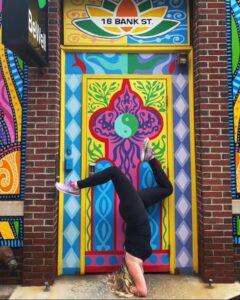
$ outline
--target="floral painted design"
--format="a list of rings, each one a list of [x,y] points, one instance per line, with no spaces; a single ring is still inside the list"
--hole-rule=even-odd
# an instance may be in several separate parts
[[[136,167],[139,161],[140,153],[143,141],[147,137],[153,139],[161,133],[163,126],[163,119],[160,113],[153,108],[144,106],[140,95],[133,91],[129,79],[124,79],[122,83],[121,89],[114,94],[111,99],[108,107],[101,108],[92,115],[90,119],[90,129],[92,134],[95,138],[104,142],[106,147],[107,155],[117,166],[119,166],[132,182],[132,177],[129,171],[132,169],[136,171]]]
[[[173,19],[165,19],[168,10],[168,6],[153,7],[152,2],[148,0],[138,4],[133,1],[135,0],[123,0],[116,3],[104,0],[101,6],[86,5],[87,18],[76,19],[72,21],[74,26],[87,34],[98,37],[107,38],[118,38],[126,36],[132,36],[144,39],[164,35],[179,26],[180,22]]]

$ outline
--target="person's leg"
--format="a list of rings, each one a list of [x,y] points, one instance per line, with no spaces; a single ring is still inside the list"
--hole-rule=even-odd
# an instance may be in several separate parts
[[[171,194],[173,190],[173,188],[171,182],[170,182],[168,177],[163,170],[159,161],[155,158],[149,160],[149,164],[153,172],[154,176],[155,179],[159,187],[163,187],[167,189],[168,189],[169,193]]]
[[[113,166],[94,174],[87,178],[76,182],[80,190],[81,188],[91,187],[102,184],[110,180],[112,180],[115,189],[119,197],[120,201],[119,207],[119,211],[124,221],[128,224],[137,224],[144,221],[147,217],[146,213],[145,208],[142,201],[137,192],[131,183],[118,167]]]
[[[145,239],[146,243],[144,246],[150,244],[150,227],[146,211],[143,202],[129,180],[127,178],[117,167],[109,167],[109,168],[94,174],[86,179],[78,181],[77,184],[80,189],[88,187],[92,187],[106,182],[112,180],[115,189],[120,199],[119,208],[120,214],[127,225],[125,235],[125,256],[127,267],[134,283],[133,289],[130,291],[135,295],[142,296],[146,296],[147,290],[145,279],[141,268],[140,267],[141,259],[130,254],[129,249],[138,248],[139,243],[134,242]],[[139,228],[146,220],[146,227],[145,231],[140,229],[140,235],[139,234]],[[134,234],[131,234],[131,225],[135,229]],[[137,252],[141,252],[142,249],[137,249]],[[128,260],[131,255],[132,259]],[[141,233],[143,231],[143,236]]]
[[[150,165],[153,172],[154,177],[158,185],[158,187],[152,188],[147,188],[142,190],[138,192],[139,195],[143,201],[145,207],[151,206],[172,194],[173,190],[173,189],[172,185],[164,171],[162,169],[158,160],[154,158],[148,161]]]

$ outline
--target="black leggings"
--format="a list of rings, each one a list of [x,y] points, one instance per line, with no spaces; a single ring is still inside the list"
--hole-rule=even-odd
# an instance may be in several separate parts
[[[155,158],[151,160],[150,159],[149,163],[151,167],[156,181],[159,187],[154,188],[150,188],[144,189],[140,191],[136,191],[131,183],[118,167],[112,166],[99,172],[94,174],[86,179],[78,181],[77,184],[80,189],[94,186],[102,184],[110,180],[112,180],[115,189],[118,195],[120,200],[119,209],[120,214],[124,221],[129,225],[137,225],[143,223],[143,221],[147,220],[147,215],[145,207],[152,205],[160,201],[171,194],[173,190],[172,185],[168,178],[160,166],[159,162]]]

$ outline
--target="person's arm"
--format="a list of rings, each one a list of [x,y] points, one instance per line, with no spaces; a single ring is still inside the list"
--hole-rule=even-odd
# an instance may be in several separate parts
[[[133,264],[129,264],[128,269],[134,281],[135,284],[136,285],[131,288],[131,292],[136,296],[145,297],[147,296],[147,288],[145,279],[143,271],[140,265],[136,263]]]
[[[125,258],[128,270],[130,274],[131,275],[135,285],[131,288],[131,292],[136,296],[146,297],[147,295],[147,287],[145,279],[142,265],[142,261],[138,258],[133,256],[130,254],[126,252]]]

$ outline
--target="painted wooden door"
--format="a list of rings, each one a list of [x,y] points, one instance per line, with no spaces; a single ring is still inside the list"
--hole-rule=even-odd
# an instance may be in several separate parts
[[[171,109],[166,108],[171,101],[171,76],[153,75],[83,75],[82,96],[82,147],[82,177],[88,176],[93,168],[98,172],[112,165],[119,166],[137,190],[156,185],[152,172],[147,162],[140,163],[140,153],[142,144],[145,137],[149,137],[156,156],[160,161],[164,170],[168,172],[170,163],[168,148],[171,147],[172,125]],[[81,201],[81,269],[87,272],[104,272],[111,271],[121,264],[123,254],[124,232],[124,224],[118,212],[118,204],[119,200],[111,182],[92,188],[82,190]],[[147,210],[148,211],[152,234],[151,243],[153,254],[145,263],[145,270],[168,272],[170,259],[169,242],[169,200],[165,199]]]

